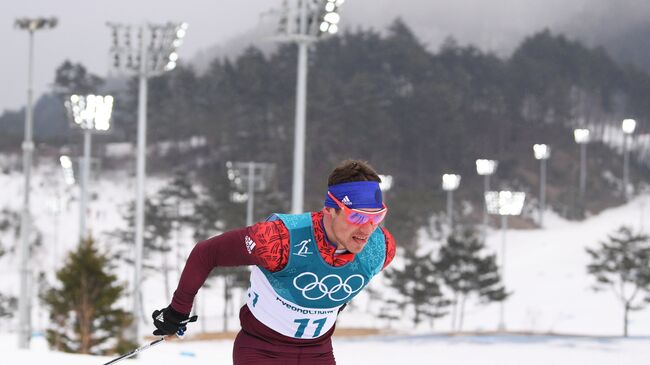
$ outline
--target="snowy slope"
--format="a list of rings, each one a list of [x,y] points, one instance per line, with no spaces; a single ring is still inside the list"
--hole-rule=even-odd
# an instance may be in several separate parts
[[[625,340],[607,337],[593,338],[588,336],[619,336],[622,332],[622,310],[611,293],[592,291],[593,279],[586,274],[587,256],[584,248],[593,246],[623,224],[647,231],[650,226],[645,217],[649,216],[650,196],[640,196],[624,206],[607,210],[582,222],[568,222],[550,213],[546,217],[546,229],[507,231],[506,240],[507,246],[505,272],[506,285],[513,294],[505,305],[507,329],[511,331],[529,331],[541,333],[579,334],[583,337],[526,337],[509,335],[455,337],[422,335],[432,331],[426,327],[414,329],[408,321],[391,324],[391,330],[404,335],[361,339],[335,338],[338,363],[359,361],[383,364],[396,359],[438,364],[477,363],[520,364],[525,360],[527,364],[609,364],[613,363],[640,364],[645,350],[650,343],[650,324],[650,309],[631,313],[630,333],[634,338]],[[40,168],[34,178],[33,210],[36,224],[43,234],[43,247],[34,257],[34,267],[44,268],[50,276],[62,262],[65,252],[76,245],[78,221],[78,206],[75,189],[56,188],[55,182],[59,180],[55,166]],[[94,186],[98,199],[91,202],[91,217],[89,224],[96,236],[102,237],[103,233],[125,225],[119,212],[134,195],[133,179],[125,174],[101,175]],[[132,363],[151,364],[175,363],[177,358],[188,364],[229,363],[231,342],[227,341],[199,342],[185,341],[160,345]],[[41,363],[46,359],[48,364],[102,363],[106,359],[92,359],[77,355],[51,354],[45,348],[42,338],[35,338],[32,352],[16,350],[15,324],[0,321],[0,349],[9,358]],[[195,325],[195,330],[219,330],[222,324],[221,282],[212,279],[210,288],[203,289],[198,298],[200,322]],[[377,302],[368,303],[368,294],[358,296],[352,309],[343,311],[338,327],[387,327],[387,323],[375,319],[367,311],[377,311]],[[499,305],[480,306],[471,304],[467,308],[464,331],[492,331],[496,329],[499,317]],[[3,192],[0,196],[0,208],[20,209],[22,190],[22,174],[0,175]],[[10,254],[0,259],[0,291],[18,295],[18,257]],[[167,304],[162,275],[150,275],[145,283],[145,313]],[[43,309],[35,301],[34,315],[34,329],[38,332],[45,330],[47,322]],[[489,232],[488,248],[500,254],[502,232],[496,227]],[[436,322],[435,334],[449,331],[451,319],[446,317]],[[58,191],[64,202],[57,216],[52,208]],[[229,328],[236,329],[238,303],[234,303]],[[147,191],[152,192],[164,183],[161,179],[151,178]],[[120,270],[119,276],[123,281],[131,280],[131,270]],[[186,254],[193,243],[186,239],[181,248]],[[381,279],[372,285],[381,291]],[[171,276],[172,286],[177,278],[174,271]]]

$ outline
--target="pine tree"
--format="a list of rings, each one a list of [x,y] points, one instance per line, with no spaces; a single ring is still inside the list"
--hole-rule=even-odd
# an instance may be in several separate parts
[[[623,336],[628,337],[628,320],[630,311],[643,309],[650,297],[650,237],[644,234],[633,232],[630,227],[622,226],[612,234],[608,235],[608,240],[600,243],[600,247],[586,250],[593,261],[587,266],[588,272],[595,276],[597,282],[594,287],[596,291],[608,288],[613,291],[623,307]],[[645,292],[647,300],[643,301],[640,297]]]
[[[134,345],[124,338],[128,327],[132,321],[130,314],[123,310],[116,308],[116,304],[126,289],[117,282],[117,277],[108,271],[112,268],[107,255],[99,252],[93,238],[81,242],[77,249],[68,255],[65,265],[56,274],[58,281],[56,286],[46,291],[42,298],[50,313],[50,326],[46,335],[49,345],[57,350],[88,354],[103,354],[121,352]]]
[[[17,307],[17,301],[15,297],[1,293],[0,294],[0,318],[7,317],[11,317],[13,313]],[[2,233],[10,228],[9,220],[1,215],[5,214],[5,211],[0,212],[0,234]],[[5,250],[4,246],[0,240],[0,258],[5,254]]]
[[[444,297],[437,279],[438,275],[430,253],[419,254],[412,250],[405,250],[403,269],[392,268],[385,272],[385,276],[397,294],[386,301],[386,307],[382,310],[381,317],[393,319],[399,316],[396,312],[401,312],[402,318],[406,313],[407,309],[411,307],[413,315],[412,320],[416,326],[426,319],[430,320],[431,327],[433,327],[433,321],[448,314],[444,310],[451,302]]]
[[[507,296],[505,289],[501,283],[501,279],[499,274],[495,255],[481,255],[485,248],[484,244],[480,241],[473,230],[466,230],[459,234],[449,236],[445,245],[441,247],[438,259],[435,264],[445,284],[453,293],[452,330],[462,330],[466,301],[471,295],[475,295],[483,302],[503,301]]]

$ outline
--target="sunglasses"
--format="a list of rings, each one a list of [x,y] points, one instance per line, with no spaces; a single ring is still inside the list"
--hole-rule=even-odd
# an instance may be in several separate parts
[[[357,225],[362,225],[368,222],[372,222],[374,225],[378,225],[385,217],[388,209],[384,203],[381,210],[374,212],[369,212],[356,209],[352,209],[348,207],[341,202],[332,194],[328,190],[327,195],[342,209],[349,223]]]

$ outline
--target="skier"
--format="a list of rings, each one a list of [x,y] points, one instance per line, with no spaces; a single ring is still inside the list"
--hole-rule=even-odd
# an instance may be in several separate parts
[[[187,324],[194,297],[214,267],[252,265],[247,301],[240,311],[241,330],[234,341],[233,359],[234,365],[259,364],[335,364],[331,340],[338,312],[368,284],[370,280],[391,262],[395,254],[395,243],[391,234],[383,227],[379,227],[387,212],[379,186],[380,178],[371,166],[363,161],[346,159],[329,175],[324,207],[321,211],[301,214],[274,214],[265,221],[243,228],[232,230],[198,243],[190,253],[170,305],[153,313],[154,335],[171,335]]]

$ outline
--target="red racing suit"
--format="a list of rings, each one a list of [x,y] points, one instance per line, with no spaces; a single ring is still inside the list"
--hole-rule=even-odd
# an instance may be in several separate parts
[[[272,272],[280,271],[287,265],[290,248],[289,231],[280,220],[265,222],[260,222],[249,227],[233,230],[200,242],[194,248],[190,254],[173,297],[171,305],[178,312],[189,313],[195,296],[213,268],[220,266],[233,266],[256,265]],[[301,363],[315,363],[333,364],[333,356],[329,359],[328,355],[332,354],[331,336],[334,331],[334,326],[326,334],[315,339],[297,339],[285,336],[264,325],[253,316],[246,304],[240,310],[241,331],[235,342],[235,363],[257,363],[262,364],[271,363],[260,358],[259,354],[267,353],[273,358],[286,360],[288,355],[311,356],[324,361],[309,361]],[[311,217],[315,237],[320,255],[331,266],[341,266],[353,260],[355,255],[349,252],[336,254],[336,246],[328,241],[323,226],[323,212],[313,212]],[[396,246],[392,236],[385,228],[380,227],[383,231],[386,243],[386,256],[383,269],[394,259]]]

